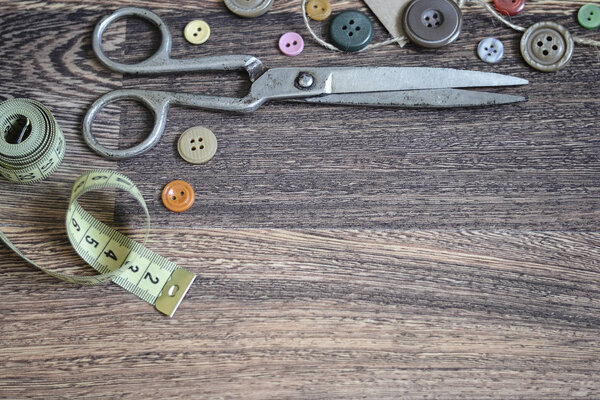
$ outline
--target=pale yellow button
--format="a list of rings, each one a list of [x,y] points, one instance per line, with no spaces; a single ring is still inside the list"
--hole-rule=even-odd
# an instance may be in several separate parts
[[[209,39],[211,31],[209,25],[205,21],[201,20],[194,20],[189,22],[184,29],[184,35],[187,41],[193,44],[201,44],[205,42]]]
[[[217,150],[217,139],[213,132],[206,128],[198,126],[187,129],[180,137],[178,143],[178,151],[181,157],[186,161],[193,164],[200,164],[205,163],[212,159]]]

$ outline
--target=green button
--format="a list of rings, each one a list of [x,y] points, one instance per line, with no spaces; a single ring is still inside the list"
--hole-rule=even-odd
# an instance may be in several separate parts
[[[360,50],[367,46],[371,41],[373,36],[373,27],[371,22],[365,14],[357,11],[345,11],[336,16],[331,23],[329,29],[330,38],[334,45],[343,51],[351,52],[355,52]]]
[[[587,29],[594,29],[600,27],[600,7],[594,4],[586,4],[579,9],[578,16],[578,20],[581,26]]]

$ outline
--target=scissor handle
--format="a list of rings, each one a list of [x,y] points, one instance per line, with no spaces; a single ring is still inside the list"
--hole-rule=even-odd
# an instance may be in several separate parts
[[[95,101],[88,111],[84,119],[83,126],[83,137],[88,146],[96,153],[106,158],[114,160],[125,159],[140,155],[148,151],[158,143],[164,131],[166,123],[169,105],[173,99],[172,95],[167,92],[149,91],[134,89],[123,89],[113,91],[106,94]],[[110,149],[100,144],[92,133],[92,127],[94,119],[101,109],[107,105],[118,100],[133,100],[141,103],[152,112],[155,121],[154,126],[151,132],[142,142],[135,146],[127,149]]]
[[[158,15],[149,10],[135,7],[124,7],[101,19],[94,29],[92,40],[93,51],[103,65],[112,70],[117,72],[131,74],[150,74],[180,72],[233,70],[246,70],[253,81],[261,75],[265,69],[261,61],[250,55],[210,56],[188,59],[174,59],[170,57],[172,41],[168,26]],[[119,19],[130,16],[144,19],[158,28],[161,35],[161,44],[155,53],[147,59],[135,64],[124,64],[112,60],[102,51],[102,36],[110,24]]]
[[[266,99],[262,98],[257,99],[250,94],[243,98],[213,96],[134,89],[120,89],[107,93],[94,102],[88,111],[83,122],[83,137],[88,146],[96,153],[106,158],[115,160],[131,158],[142,154],[153,148],[159,141],[165,129],[168,110],[171,104],[211,110],[234,112],[251,112],[258,108]],[[154,126],[150,134],[139,144],[128,149],[109,149],[101,145],[92,133],[93,122],[100,110],[109,104],[119,100],[134,100],[145,106],[154,115]]]

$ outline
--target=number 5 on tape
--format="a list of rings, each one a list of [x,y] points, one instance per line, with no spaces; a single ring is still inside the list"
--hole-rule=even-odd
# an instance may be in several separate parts
[[[135,185],[125,176],[113,171],[95,170],[81,175],[74,184],[67,214],[66,224],[68,237],[76,251],[86,262],[101,274],[92,276],[80,276],[60,274],[38,266],[26,257],[0,232],[0,238],[12,249],[24,259],[49,274],[65,281],[82,284],[95,284],[112,281],[149,303],[155,305],[156,309],[167,315],[172,316],[195,279],[195,275],[148,249],[143,245],[132,240],[93,217],[80,206],[77,199],[86,192],[111,188],[121,189],[132,195],[142,207],[146,215],[146,228],[144,245],[148,235],[150,224],[149,214],[144,199]]]

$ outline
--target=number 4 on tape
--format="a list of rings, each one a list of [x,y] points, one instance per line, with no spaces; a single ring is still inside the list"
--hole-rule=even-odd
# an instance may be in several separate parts
[[[113,171],[97,170],[82,174],[74,184],[66,220],[68,237],[76,251],[86,262],[101,274],[92,276],[79,276],[60,274],[38,266],[26,257],[0,232],[0,239],[24,259],[49,274],[65,281],[82,284],[94,284],[112,281],[142,299],[155,306],[157,310],[169,316],[173,315],[195,279],[195,275],[148,249],[143,245],[132,240],[93,217],[81,207],[77,200],[80,196],[89,191],[116,188],[128,192],[140,203],[146,215],[146,231],[144,244],[148,235],[150,222],[149,215],[144,199],[135,185],[125,176]]]

